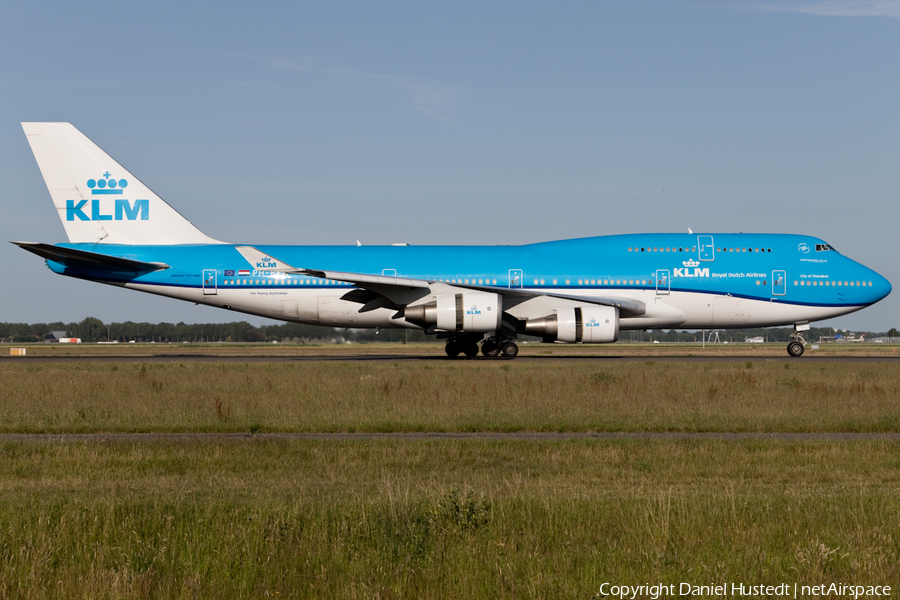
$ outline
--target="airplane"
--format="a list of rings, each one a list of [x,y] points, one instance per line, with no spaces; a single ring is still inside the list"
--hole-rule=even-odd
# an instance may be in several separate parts
[[[451,246],[386,245],[304,246],[226,243],[206,235],[69,123],[22,123],[23,128],[70,242],[64,243],[12,242],[44,259],[51,270],[59,274],[279,320],[344,328],[403,328],[420,330],[446,340],[447,356],[516,357],[518,335],[536,336],[549,343],[614,343],[624,330],[744,328],[791,325],[794,329],[787,349],[789,356],[802,356],[809,323],[858,311],[886,297],[893,287],[883,276],[840,253],[823,240],[806,235],[723,233],[652,233],[613,235],[519,245]]]

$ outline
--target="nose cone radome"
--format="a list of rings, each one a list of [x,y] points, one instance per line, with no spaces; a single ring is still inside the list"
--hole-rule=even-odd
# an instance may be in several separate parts
[[[871,269],[869,269],[868,279],[871,283],[867,299],[869,304],[873,304],[881,300],[890,294],[892,290],[892,285],[887,279]]]

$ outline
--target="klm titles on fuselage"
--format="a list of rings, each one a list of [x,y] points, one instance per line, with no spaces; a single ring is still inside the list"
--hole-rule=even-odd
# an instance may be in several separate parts
[[[66,221],[102,221],[113,220],[117,221],[128,220],[149,220],[149,199],[138,199],[131,202],[126,199],[118,198],[113,201],[113,213],[105,212],[104,209],[109,210],[108,201],[104,202],[105,206],[101,206],[101,199],[95,198],[90,201],[90,213],[85,212],[88,200],[66,200]],[[91,195],[122,195],[129,182],[124,179],[111,179],[108,170],[100,180],[89,179],[86,184],[91,190]]]
[[[690,260],[682,262],[684,268],[673,268],[673,277],[685,277],[689,278],[694,277],[710,277],[710,268],[699,268],[699,262],[691,259]]]

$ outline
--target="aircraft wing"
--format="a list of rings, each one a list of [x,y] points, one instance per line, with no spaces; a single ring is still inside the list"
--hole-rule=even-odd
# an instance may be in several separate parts
[[[551,293],[540,291],[460,284],[452,284],[434,281],[309,269],[299,269],[298,273],[329,279],[348,282],[370,293],[363,295],[354,290],[342,298],[368,304],[361,312],[382,306],[394,308],[400,308],[426,296],[457,293],[463,290],[474,290],[500,294],[503,298],[504,312],[519,307],[515,312],[521,315],[545,315],[549,307],[558,308],[589,304],[616,307],[622,317],[640,317],[646,314],[646,306],[644,302],[627,298],[584,296]],[[375,302],[376,298],[371,294],[377,294],[390,302]]]
[[[102,269],[124,272],[144,273],[168,269],[170,265],[157,262],[145,262],[86,251],[33,242],[11,242],[14,244],[41,257],[64,265],[68,267],[79,268]]]
[[[360,313],[382,307],[398,309],[427,296],[449,293],[462,290],[476,290],[500,294],[504,300],[504,310],[517,306],[528,312],[524,305],[530,303],[538,313],[546,314],[548,305],[557,307],[590,304],[617,307],[622,317],[639,317],[646,314],[646,306],[643,302],[627,298],[583,296],[551,293],[521,289],[451,283],[428,280],[294,267],[248,245],[236,248],[251,265],[273,265],[269,270],[293,274],[300,274],[350,283],[359,288],[344,295],[343,299],[358,302],[364,305]],[[544,302],[533,302],[542,298]]]

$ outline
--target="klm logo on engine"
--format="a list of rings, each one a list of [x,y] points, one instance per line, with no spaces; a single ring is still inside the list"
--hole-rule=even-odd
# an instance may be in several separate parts
[[[472,307],[466,310],[466,314],[469,315],[481,315],[482,311],[476,306],[478,305],[473,305]]]
[[[710,277],[710,272],[709,268],[699,268],[700,263],[691,259],[683,262],[684,268],[673,268],[673,277],[683,277],[687,278],[700,277]]]
[[[591,320],[586,323],[585,322],[585,327],[599,327],[600,323],[595,319],[597,318],[592,318]]]
[[[277,263],[274,259],[267,257],[263,257],[256,264],[257,269],[273,269],[278,267]]]
[[[123,198],[114,198],[111,204],[109,200],[103,201],[99,198],[92,198],[88,208],[88,200],[66,200],[66,221],[120,221],[149,220],[149,199],[139,199],[132,202]],[[87,184],[93,196],[122,195],[128,184],[127,179],[111,179],[108,170],[101,179],[88,179]]]

